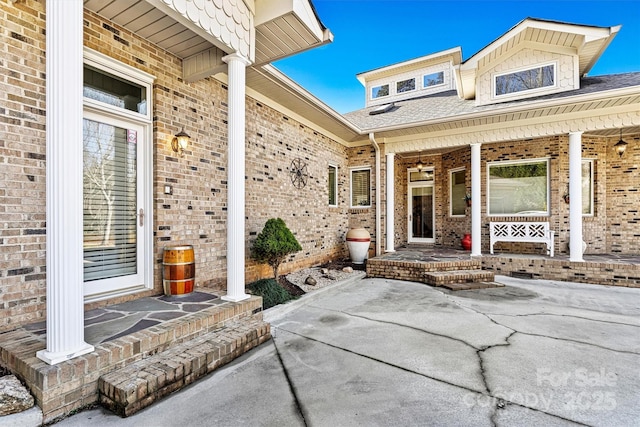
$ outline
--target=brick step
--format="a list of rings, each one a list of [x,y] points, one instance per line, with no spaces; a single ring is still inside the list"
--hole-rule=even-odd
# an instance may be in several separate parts
[[[442,287],[449,289],[453,291],[482,289],[493,288],[504,287],[504,285],[500,283],[496,282],[473,282],[469,283],[451,283],[442,285]]]
[[[159,353],[102,376],[98,381],[99,403],[121,416],[126,417],[148,406],[165,396],[188,385],[257,346],[270,339],[270,325],[257,317],[248,317],[227,324],[220,329],[200,336]]]
[[[471,283],[478,282],[493,282],[495,277],[493,271],[471,269],[473,270],[462,270],[448,271],[428,272],[424,273],[424,282],[433,286],[443,286],[449,284]]]

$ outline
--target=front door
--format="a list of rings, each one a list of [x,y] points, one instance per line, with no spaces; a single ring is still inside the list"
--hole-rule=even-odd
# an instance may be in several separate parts
[[[408,205],[408,242],[413,243],[435,243],[434,210],[434,196],[433,169],[426,169],[421,171],[415,170],[409,170]]]
[[[145,130],[143,126],[131,121],[86,112],[83,124],[83,159],[84,163],[83,184],[83,200],[84,270],[85,296],[106,295],[144,286],[145,227],[148,222],[144,212],[143,171],[143,163]]]

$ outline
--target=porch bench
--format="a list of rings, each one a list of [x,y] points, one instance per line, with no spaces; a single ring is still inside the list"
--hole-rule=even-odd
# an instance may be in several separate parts
[[[554,258],[554,242],[555,232],[550,229],[549,222],[490,222],[490,253],[494,254],[494,244],[498,242],[522,242],[545,243],[547,247],[547,254]]]

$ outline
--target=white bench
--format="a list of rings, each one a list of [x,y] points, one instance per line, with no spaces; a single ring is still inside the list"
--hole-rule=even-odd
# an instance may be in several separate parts
[[[547,246],[547,254],[554,257],[554,239],[555,235],[554,231],[550,230],[548,222],[490,222],[490,254],[494,253],[493,247],[496,242],[522,242],[545,243]]]

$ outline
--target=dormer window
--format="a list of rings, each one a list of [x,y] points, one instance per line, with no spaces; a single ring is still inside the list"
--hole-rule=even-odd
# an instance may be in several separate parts
[[[423,76],[423,87],[427,88],[427,87],[440,85],[445,83],[444,82],[444,72],[439,72],[433,73],[426,75]]]
[[[403,81],[398,81],[396,84],[396,91],[397,93],[401,93],[415,90],[416,88],[415,82],[415,78],[410,78],[412,79],[401,80]]]
[[[495,96],[499,96],[539,89],[547,87],[551,87],[555,86],[556,77],[554,63],[546,65],[505,74],[495,76]]]
[[[371,98],[374,99],[382,97],[390,95],[389,94],[389,84],[385,84],[383,85],[372,87]]]

